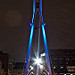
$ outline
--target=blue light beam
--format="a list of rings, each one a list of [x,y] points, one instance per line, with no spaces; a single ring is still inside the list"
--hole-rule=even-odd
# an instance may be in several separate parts
[[[40,0],[40,10],[42,21],[42,23],[44,23],[42,13],[42,0]]]
[[[31,31],[29,41],[28,49],[27,58],[25,71],[25,75],[27,74],[28,65],[30,53],[31,51],[31,47],[33,35],[34,27],[33,22],[34,22],[35,10],[35,0],[33,0],[33,12],[32,23],[30,23],[31,29]]]
[[[42,14],[42,0],[40,0],[40,11]]]
[[[27,58],[25,71],[25,75],[27,75],[27,71],[28,67],[29,58],[31,50],[32,39],[33,37],[34,25],[32,25],[31,28],[30,36],[29,40],[28,51]]]
[[[33,0],[33,13],[35,13],[35,0]]]
[[[50,65],[49,57],[47,45],[46,35],[45,31],[44,24],[42,24],[42,30],[44,42],[45,50],[47,58],[48,67],[49,71],[49,75],[52,75]]]
[[[35,0],[33,0],[33,12],[32,23],[34,22],[35,10]]]

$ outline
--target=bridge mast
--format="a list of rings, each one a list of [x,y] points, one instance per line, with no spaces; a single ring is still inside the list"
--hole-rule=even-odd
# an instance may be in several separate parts
[[[28,74],[29,60],[30,59],[31,47],[32,46],[32,39],[35,40],[33,38],[34,31],[35,29],[38,29],[37,39],[38,41],[37,41],[37,58],[40,58],[40,48],[41,46],[40,46],[40,41],[41,41],[40,36],[43,36],[43,41],[44,41],[45,54],[46,53],[47,67],[48,67],[48,72],[49,72],[49,75],[52,75],[52,72],[51,72],[51,66],[50,66],[49,55],[48,55],[47,40],[46,41],[45,24],[43,20],[43,15],[42,15],[42,0],[33,0],[33,17],[32,17],[32,22],[30,23],[30,26],[31,26],[30,38],[29,38],[28,54],[27,54],[27,61],[26,61],[25,75],[30,75],[30,74]],[[36,75],[39,75],[39,65],[37,65],[37,74]],[[39,22],[36,24],[36,20]],[[37,20],[36,17],[38,17]],[[41,35],[41,32],[42,32],[42,35]],[[39,61],[38,61],[39,62]],[[43,64],[42,65],[43,65]],[[35,74],[34,75],[35,75]]]

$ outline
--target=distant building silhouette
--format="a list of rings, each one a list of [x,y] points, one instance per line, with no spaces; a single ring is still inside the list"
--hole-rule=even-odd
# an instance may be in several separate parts
[[[4,70],[5,74],[6,75],[8,75],[8,54],[6,53],[4,53],[0,51],[0,60],[2,64],[2,69]]]
[[[51,59],[52,61],[52,65],[55,75],[75,75],[75,50],[73,49],[51,49],[50,52]]]

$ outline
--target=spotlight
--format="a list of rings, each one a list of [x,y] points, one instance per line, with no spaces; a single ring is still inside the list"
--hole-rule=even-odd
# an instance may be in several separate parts
[[[31,74],[34,74],[34,72],[31,72]]]
[[[40,65],[40,69],[43,69],[43,65]]]
[[[42,62],[41,58],[36,57],[38,58],[34,59],[35,63],[35,64],[40,65]]]
[[[30,67],[32,71],[34,69],[31,65]]]
[[[46,54],[44,53],[42,53],[41,56],[42,57],[46,56]]]

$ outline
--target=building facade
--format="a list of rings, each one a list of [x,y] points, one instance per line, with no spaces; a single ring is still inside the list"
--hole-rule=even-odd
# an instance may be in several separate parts
[[[55,73],[55,75],[75,75],[75,50],[73,49],[51,49],[50,52],[51,59],[52,61],[52,65],[53,73]]]

